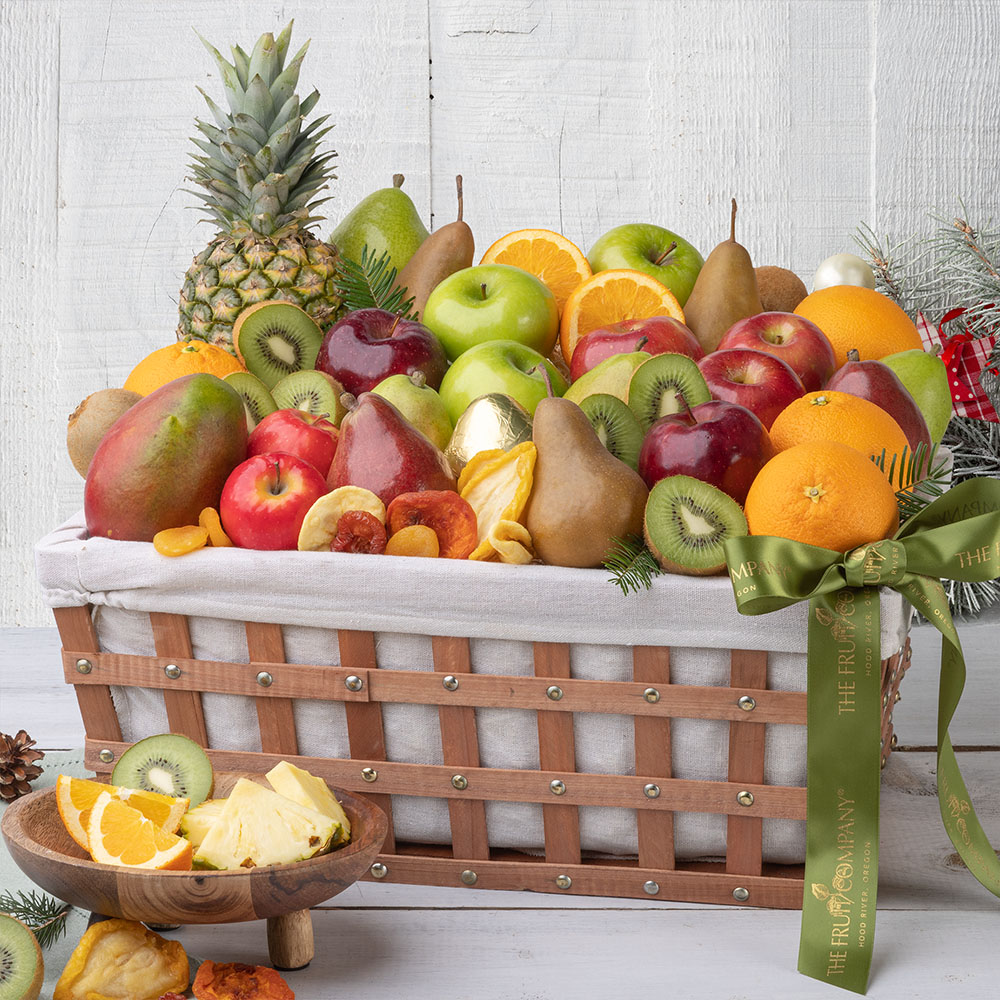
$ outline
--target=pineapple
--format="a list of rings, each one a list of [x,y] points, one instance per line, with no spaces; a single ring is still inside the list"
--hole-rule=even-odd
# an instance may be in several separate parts
[[[219,65],[230,109],[228,114],[201,90],[217,125],[200,120],[195,121],[201,136],[191,139],[203,155],[192,155],[193,180],[204,190],[195,192],[221,230],[188,268],[181,293],[177,340],[202,340],[234,352],[231,329],[242,310],[270,298],[300,305],[322,328],[331,320],[339,304],[333,282],[337,258],[336,249],[313,236],[309,227],[323,217],[310,214],[320,202],[314,196],[327,187],[333,154],[317,155],[320,140],[330,129],[322,127],[327,115],[303,124],[320,96],[315,90],[302,102],[294,93],[308,41],[285,68],[292,26],[291,22],[276,39],[270,32],[261,36],[249,56],[238,46],[232,48],[234,63],[229,64],[215,48],[202,40]]]

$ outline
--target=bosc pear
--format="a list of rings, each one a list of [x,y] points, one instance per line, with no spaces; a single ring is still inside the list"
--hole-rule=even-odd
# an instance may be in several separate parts
[[[613,546],[613,539],[641,533],[648,490],[637,473],[610,453],[601,442],[587,417],[577,404],[559,397],[549,397],[540,401],[534,415],[532,435],[537,451],[532,491],[526,510],[525,522],[537,554],[546,564],[582,568],[599,567]]]
[[[723,336],[731,326],[739,320],[763,312],[754,266],[747,250],[735,240],[735,222],[737,203],[733,198],[731,212],[731,230],[729,239],[722,242],[712,251],[698,275],[693,289],[684,307],[685,322],[695,335],[707,355],[715,350]]]

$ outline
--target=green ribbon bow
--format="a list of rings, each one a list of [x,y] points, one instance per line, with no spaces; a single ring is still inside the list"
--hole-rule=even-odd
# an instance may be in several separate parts
[[[755,536],[729,539],[724,546],[740,613],[760,615],[809,599],[807,725],[807,839],[799,972],[862,994],[866,990],[874,940],[878,861],[878,800],[882,750],[880,744],[882,699],[878,586],[895,588],[943,634],[937,729],[937,767],[939,803],[944,825],[958,853],[977,880],[1000,897],[1000,863],[973,810],[947,730],[959,702],[967,674],[964,657],[940,579],[983,581],[1000,577],[1000,480],[983,478],[963,481],[907,521],[893,537],[843,553],[775,537]]]

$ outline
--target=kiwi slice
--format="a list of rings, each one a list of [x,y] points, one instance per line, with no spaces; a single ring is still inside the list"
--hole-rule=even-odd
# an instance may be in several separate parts
[[[181,734],[162,734],[140,740],[123,753],[112,771],[111,783],[124,787],[152,791],[171,796],[188,798],[192,809],[210,796],[214,786],[214,771],[206,753],[196,742]]]
[[[324,415],[338,427],[347,411],[340,398],[345,392],[340,382],[328,374],[315,370],[297,372],[289,375],[275,385],[272,391],[273,400],[279,409],[299,409],[316,416]]]
[[[43,956],[37,940],[31,930],[24,924],[10,915],[0,913],[0,1000],[35,1000],[39,997],[44,978],[44,965]]]
[[[721,572],[726,565],[723,542],[728,538],[748,535],[748,525],[742,509],[732,498],[713,486],[688,476],[678,475],[664,478],[655,484],[649,494],[645,511],[644,534],[647,545],[661,567],[666,571],[689,575],[711,575]]]
[[[622,400],[612,395],[603,393],[596,393],[581,400],[578,404],[590,421],[601,442],[611,454],[635,470],[638,466],[638,458],[643,438],[643,432],[634,414]]]
[[[292,303],[270,300],[253,305],[240,314],[233,328],[233,341],[237,354],[249,372],[259,378],[271,390],[279,380],[291,373],[313,368],[323,339],[323,334],[316,322],[302,309]]]
[[[666,353],[651,357],[636,369],[629,383],[627,397],[628,404],[638,420],[644,434],[656,420],[663,416],[681,412],[711,399],[711,393],[697,365],[691,358],[678,354]]]
[[[248,372],[232,372],[223,379],[234,388],[242,398],[244,405],[248,432],[253,430],[264,417],[278,409],[277,405],[268,389],[260,379]]]

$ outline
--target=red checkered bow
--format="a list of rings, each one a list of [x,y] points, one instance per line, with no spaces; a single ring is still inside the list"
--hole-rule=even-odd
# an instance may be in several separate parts
[[[1000,375],[995,363],[991,364],[990,356],[996,347],[998,339],[996,334],[977,337],[967,328],[961,332],[949,336],[944,331],[944,327],[967,311],[964,306],[947,311],[935,329],[922,313],[917,314],[916,325],[926,349],[932,351],[939,349],[941,358],[947,369],[955,415],[1000,423],[1000,417],[982,382],[989,381],[995,386]]]

